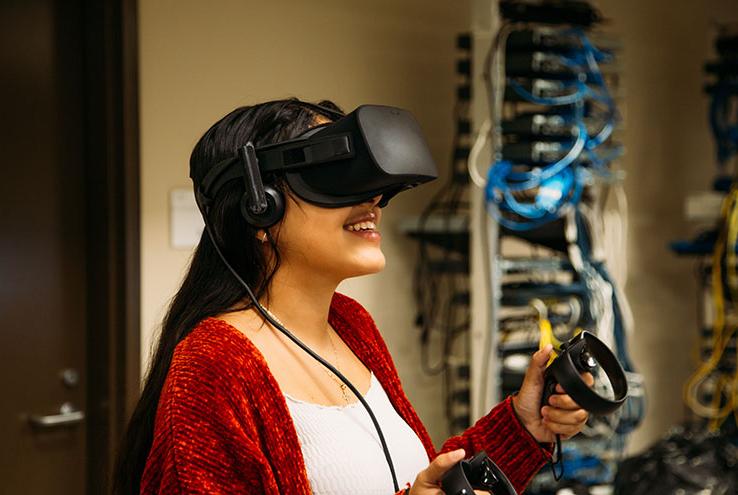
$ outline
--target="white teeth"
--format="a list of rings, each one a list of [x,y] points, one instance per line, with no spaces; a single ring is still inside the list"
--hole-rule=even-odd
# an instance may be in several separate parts
[[[354,224],[349,225],[345,228],[350,231],[372,230],[376,230],[376,224],[370,221],[368,222],[361,222]]]

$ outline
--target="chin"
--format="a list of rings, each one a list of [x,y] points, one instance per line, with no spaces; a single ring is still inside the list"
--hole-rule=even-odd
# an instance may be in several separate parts
[[[346,278],[349,278],[378,273],[384,269],[386,262],[384,255],[380,252],[379,253],[371,256],[364,257],[354,263],[350,270],[351,274]]]

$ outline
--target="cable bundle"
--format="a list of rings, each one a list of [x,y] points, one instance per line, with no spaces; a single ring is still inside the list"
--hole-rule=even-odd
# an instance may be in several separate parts
[[[709,260],[704,260],[702,271],[705,275],[702,280],[703,289],[710,289],[712,304],[712,322],[707,329],[701,328],[700,351],[701,363],[684,386],[684,401],[694,413],[708,422],[709,429],[714,431],[723,428],[737,430],[738,422],[738,377],[736,333],[738,326],[738,278],[736,252],[738,248],[738,183],[730,166],[738,152],[738,34],[731,34],[725,29],[717,37],[715,45],[718,59],[705,65],[705,72],[713,79],[704,88],[710,99],[709,116],[710,125],[716,145],[716,162],[718,169],[718,176],[713,187],[718,190],[728,190],[723,202],[719,220],[715,229],[705,233],[687,246],[704,244],[704,249],[690,249],[688,253],[702,255],[709,254]],[[731,416],[735,419],[731,424],[726,422]],[[686,243],[673,243],[678,248]],[[687,250],[674,249],[680,253]]]
[[[716,143],[716,156],[718,165],[723,173],[732,157],[738,153],[738,34],[723,33],[716,40],[715,46],[719,60],[705,64],[706,73],[714,75],[715,80],[705,88],[711,99],[709,113],[711,129]]]
[[[499,385],[501,397],[519,388],[529,354],[539,346],[539,332],[553,342],[568,340],[583,329],[594,334],[614,351],[626,371],[630,393],[623,407],[611,415],[591,417],[582,435],[567,442],[563,475],[569,486],[606,484],[611,481],[628,435],[642,422],[646,408],[642,377],[635,371],[627,349],[627,338],[633,330],[633,319],[620,284],[625,284],[624,257],[627,225],[625,215],[627,207],[614,161],[624,151],[613,135],[621,120],[616,103],[615,45],[589,29],[602,18],[587,2],[572,0],[521,1],[504,0],[499,3],[504,20],[492,44],[484,69],[491,115],[481,127],[470,154],[469,173],[475,184],[483,189],[491,219],[482,238],[488,239],[492,300],[490,343],[497,347],[484,356],[492,362],[495,350],[503,360]],[[543,473],[531,484],[531,493],[549,493],[559,486],[551,476]],[[492,163],[484,174],[476,168],[486,144],[491,143]],[[595,375],[595,386],[606,396],[609,381]],[[617,208],[607,205],[612,190]]]
[[[616,106],[600,67],[613,61],[613,53],[596,48],[581,27],[533,29],[527,25],[504,24],[489,57],[489,68],[499,76],[493,92],[493,112],[500,112],[502,100],[513,104],[516,113],[497,125],[498,142],[496,159],[487,173],[486,194],[490,212],[502,226],[515,231],[531,230],[559,218],[569,207],[578,204],[586,184],[594,177],[612,178],[608,164],[622,153],[622,148],[610,140],[619,118]]]

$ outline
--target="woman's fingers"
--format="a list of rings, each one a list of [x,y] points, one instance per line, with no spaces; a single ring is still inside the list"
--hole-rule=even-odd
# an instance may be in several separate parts
[[[564,390],[561,386],[557,384],[556,389],[556,393],[549,398],[548,405],[544,406],[541,410],[542,419],[543,423],[548,430],[560,436],[565,440],[579,433],[586,422],[589,416],[586,410],[582,409]],[[590,388],[594,383],[594,378],[591,373],[587,372],[581,374],[583,380]]]
[[[572,425],[553,422],[548,421],[544,420],[544,424],[552,433],[560,435],[565,440],[577,434],[581,431],[581,425]]]
[[[593,386],[595,381],[593,376],[590,372],[585,372],[580,374],[583,380],[587,385],[587,386],[591,387]],[[555,389],[557,394],[564,394],[566,393],[562,386],[559,384],[557,384]]]
[[[549,405],[559,409],[576,410],[581,408],[569,395],[565,394],[553,394],[549,399]]]
[[[465,452],[462,448],[448,453],[438,455],[429,465],[428,467],[419,473],[410,489],[410,495],[444,495],[440,488],[439,483],[448,470],[464,458]]]
[[[581,374],[582,377],[586,384],[591,388],[594,384],[594,378],[592,374],[588,372],[586,372]]]
[[[546,406],[542,407],[542,413],[544,421],[569,425],[579,426],[586,422],[589,413],[582,409],[569,410]]]
[[[427,468],[419,473],[415,483],[420,482],[424,484],[433,485],[437,484],[448,470],[464,458],[466,452],[462,449],[461,449],[438,455],[430,464]]]

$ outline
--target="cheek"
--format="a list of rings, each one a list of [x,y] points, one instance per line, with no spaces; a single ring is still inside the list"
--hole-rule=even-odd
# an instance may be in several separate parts
[[[341,278],[351,277],[378,272],[385,267],[385,258],[379,244],[367,241],[343,229],[346,213],[338,210],[323,209],[315,212],[305,209],[305,211],[286,216],[280,232],[280,247],[284,259],[309,266],[313,269],[330,272]]]
[[[338,215],[333,210],[318,208],[311,205],[303,205],[302,209],[288,207],[285,217],[281,225],[279,235],[279,245],[284,257],[288,257],[312,265],[323,265],[340,250],[344,242],[342,224],[343,215]]]

